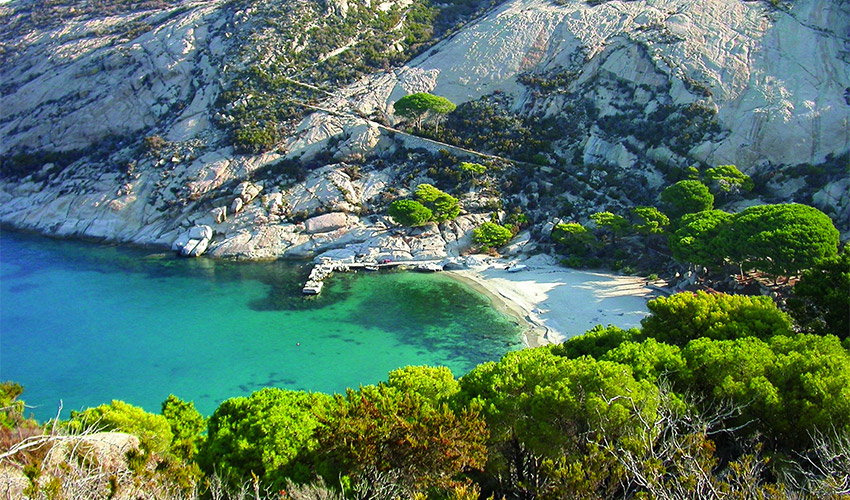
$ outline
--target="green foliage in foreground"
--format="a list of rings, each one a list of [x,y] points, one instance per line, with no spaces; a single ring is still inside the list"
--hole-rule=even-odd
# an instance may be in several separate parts
[[[23,387],[17,383],[7,381],[0,383],[0,427],[11,429],[20,423],[18,416],[22,415],[24,410],[24,402],[17,400],[23,391]]]
[[[209,474],[216,472],[233,481],[241,482],[250,478],[253,474],[262,479],[265,484],[281,485],[283,480],[288,477],[302,481],[309,479],[311,475],[309,455],[316,449],[318,442],[313,434],[319,423],[318,415],[331,404],[332,398],[324,394],[266,388],[254,393],[250,396],[230,399],[221,404],[209,420],[207,439],[200,451],[198,461],[204,471]]]
[[[95,431],[115,431],[124,432],[135,435],[140,438],[142,448],[155,453],[164,453],[168,451],[173,440],[173,435],[168,421],[164,416],[148,413],[139,407],[133,406],[119,400],[113,400],[110,404],[106,404],[80,412],[72,411],[70,420],[68,424],[69,428],[76,431],[90,430]]]
[[[454,479],[464,471],[483,467],[486,454],[485,442],[488,435],[486,425],[475,405],[469,405],[453,410],[438,398],[430,399],[417,392],[403,390],[383,384],[363,387],[358,391],[349,389],[345,396],[337,395],[328,412],[323,417],[318,436],[322,465],[330,479],[350,474],[356,482],[370,482],[370,491],[375,492],[390,484],[406,497],[415,492],[426,492],[432,489],[445,490],[462,484]],[[417,373],[408,378],[408,382],[423,373]]]
[[[834,335],[794,334],[789,319],[766,298],[684,293],[650,301],[650,314],[639,328],[598,327],[563,344],[511,352],[497,362],[483,363],[457,381],[447,368],[409,367],[390,372],[387,382],[332,396],[269,388],[224,402],[208,421],[208,437],[196,458],[206,473],[226,477],[235,488],[255,480],[258,489],[297,491],[290,481],[314,481],[319,477],[351,498],[478,498],[478,492],[498,498],[707,498],[719,490],[734,498],[840,498],[841,484],[850,480],[850,353]],[[139,435],[163,450],[174,440],[198,438],[199,420],[191,405],[171,396],[163,405],[163,418],[117,401],[73,415],[68,427],[88,425],[93,421]],[[19,388],[4,384],[0,397],[13,402]],[[322,498],[340,498],[339,493],[324,488]]]
[[[683,293],[649,302],[650,316],[643,320],[641,329],[623,330],[613,326],[596,328],[553,348],[554,354],[580,359],[583,355],[628,365],[637,379],[655,382],[664,379],[680,394],[694,394],[706,401],[731,401],[740,411],[733,419],[734,425],[748,424],[741,434],[761,433],[774,441],[774,445],[785,450],[807,445],[809,434],[832,427],[850,433],[850,355],[835,336],[794,335],[789,318],[766,297],[755,297]]]
[[[595,498],[607,496],[615,490],[622,473],[611,461],[600,455],[598,447],[602,436],[619,446],[636,445],[633,439],[640,436],[639,420],[655,418],[658,402],[658,389],[649,382],[635,380],[627,366],[585,358],[572,360],[554,355],[548,347],[509,353],[499,362],[482,364],[460,380],[464,398],[481,402],[490,432],[488,476],[510,478],[501,487],[510,497],[533,498],[540,495],[546,498]]]
[[[473,230],[473,241],[484,249],[497,248],[505,245],[513,236],[510,229],[493,222],[487,221],[477,228]]]
[[[764,296],[749,296],[718,294],[710,294],[700,291],[695,294],[689,293],[682,293],[667,297],[662,297],[649,301],[648,306],[651,314],[642,321],[643,335],[674,345],[683,345],[691,340],[702,337],[717,340],[727,340],[747,337],[768,338],[775,335],[789,335],[792,331],[792,324],[788,315],[779,310],[771,298]]]
[[[438,402],[446,402],[460,390],[459,384],[447,367],[413,366],[395,369],[389,373],[387,385],[400,391],[416,393],[427,401]]]
[[[171,394],[162,404],[161,414],[168,421],[173,435],[172,450],[176,455],[184,459],[192,459],[197,453],[199,444],[202,440],[202,435],[206,429],[206,420],[196,409],[193,402],[186,402]]]
[[[850,354],[843,348],[836,337],[799,334],[792,337],[777,335],[766,341],[752,337],[726,341],[714,341],[704,338],[693,340],[681,351],[687,368],[681,375],[672,377],[683,390],[694,390],[707,397],[732,401],[741,407],[741,414],[734,422],[741,425],[750,423],[746,432],[756,431],[780,443],[782,448],[793,448],[805,445],[816,431],[834,428],[842,432],[850,432]]]

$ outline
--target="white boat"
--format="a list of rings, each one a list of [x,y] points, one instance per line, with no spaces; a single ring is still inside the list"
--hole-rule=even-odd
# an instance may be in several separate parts
[[[317,295],[321,293],[323,286],[323,281],[307,281],[302,289],[302,293],[306,295]]]

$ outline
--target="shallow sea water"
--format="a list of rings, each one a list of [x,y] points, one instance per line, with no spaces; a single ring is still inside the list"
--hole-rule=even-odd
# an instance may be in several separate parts
[[[23,398],[41,421],[55,415],[61,399],[65,418],[69,411],[120,399],[158,414],[161,402],[171,393],[194,402],[202,413],[210,415],[221,401],[269,386],[331,393],[384,380],[390,370],[407,365],[445,365],[458,377],[483,361],[495,360],[522,345],[520,328],[514,319],[494,310],[489,299],[445,275],[392,272],[335,274],[319,298],[305,298],[299,290],[310,268],[306,264],[282,261],[255,263],[173,258],[171,254],[45,238],[4,231],[0,235],[0,379],[17,381],[25,386]]]

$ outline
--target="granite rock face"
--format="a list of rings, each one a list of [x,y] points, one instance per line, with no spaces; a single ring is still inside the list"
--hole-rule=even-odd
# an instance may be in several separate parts
[[[17,28],[28,13],[0,3],[0,16],[7,27],[0,37],[0,110],[0,155],[28,154],[38,166],[30,175],[0,179],[0,222],[51,234],[172,247],[181,253],[259,259],[337,252],[346,255],[400,259],[457,256],[471,246],[470,231],[485,219],[495,201],[476,191],[461,197],[468,213],[457,220],[416,234],[398,229],[382,217],[390,200],[408,194],[416,182],[430,182],[426,172],[401,172],[404,148],[457,151],[449,146],[393,131],[392,104],[407,93],[426,91],[445,96],[457,104],[498,96],[518,115],[543,119],[566,116],[572,121],[578,102],[594,108],[594,119],[551,143],[553,150],[588,165],[600,165],[643,180],[647,189],[659,190],[665,180],[654,165],[737,164],[744,172],[770,178],[777,199],[798,199],[804,191],[813,204],[830,212],[841,229],[850,228],[850,201],[847,180],[832,181],[811,190],[801,178],[784,178],[781,172],[798,164],[818,164],[850,150],[850,3],[831,0],[797,0],[779,9],[763,1],[717,0],[567,1],[507,0],[401,67],[368,75],[345,87],[332,89],[265,154],[234,150],[228,141],[216,102],[234,72],[235,30],[264,24],[248,9],[234,10],[226,0],[167,2],[158,10],[133,9],[103,16],[77,16],[30,31]],[[687,141],[672,124],[686,124],[690,112],[707,118],[712,130],[687,130]],[[298,177],[285,168],[287,160],[318,161]],[[350,1],[328,5],[328,15],[347,16]],[[201,238],[187,237],[197,227],[208,227],[214,234]],[[74,161],[57,164],[58,153],[79,153]],[[591,173],[589,182],[604,181],[604,171]],[[681,120],[651,121],[662,112]],[[571,204],[598,203],[564,195]],[[538,178],[539,190],[558,189]]]

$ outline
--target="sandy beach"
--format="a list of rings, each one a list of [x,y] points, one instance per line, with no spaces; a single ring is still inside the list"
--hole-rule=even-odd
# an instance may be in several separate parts
[[[510,262],[498,259],[490,259],[467,270],[447,271],[448,274],[477,290],[491,297],[496,308],[519,319],[527,324],[526,343],[529,347],[561,342],[568,338],[581,334],[599,324],[606,325],[611,324],[626,329],[640,324],[641,319],[648,314],[647,301],[657,296],[657,292],[647,287],[644,278],[570,269],[562,267],[541,256],[519,263],[528,267],[513,273],[505,269]]]

